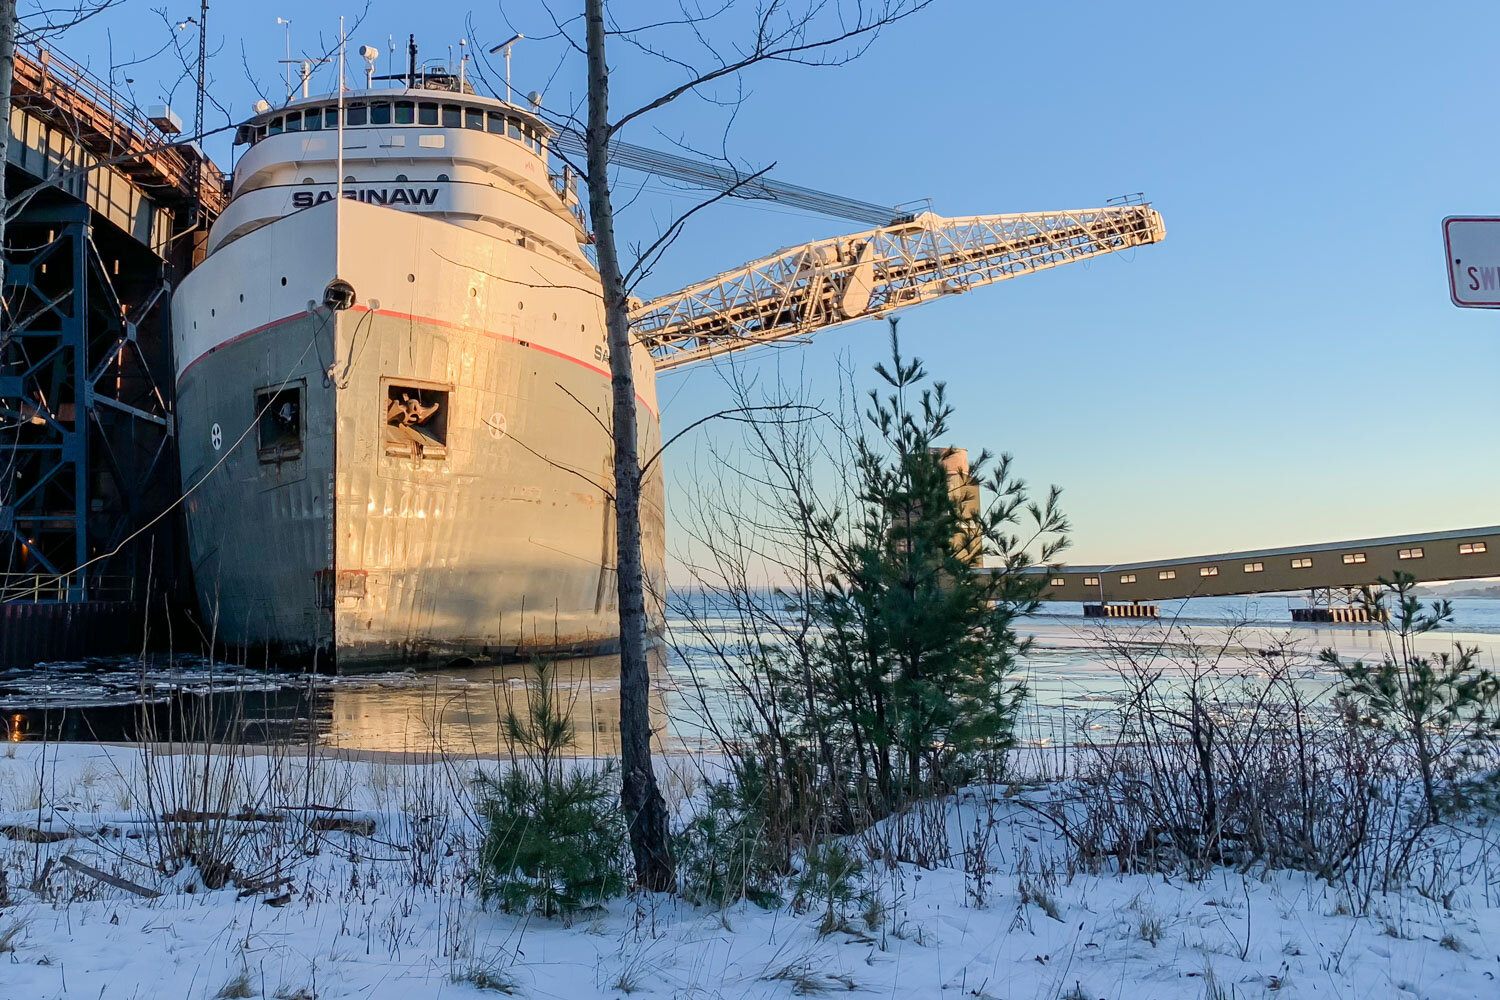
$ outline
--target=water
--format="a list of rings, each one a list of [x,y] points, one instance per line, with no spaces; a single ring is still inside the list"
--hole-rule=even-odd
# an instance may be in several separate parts
[[[129,741],[140,739],[233,738],[252,743],[313,741],[338,750],[425,753],[441,750],[484,755],[504,755],[503,721],[508,711],[524,707],[530,669],[524,664],[334,678],[240,669],[192,657],[141,664],[132,659],[50,664],[28,670],[0,672],[0,737],[12,740]],[[1022,632],[1034,641],[1020,673],[1031,694],[1019,728],[1023,742],[1042,745],[1065,742],[1115,702],[1121,687],[1110,645],[1168,668],[1193,642],[1209,650],[1227,646],[1216,670],[1248,674],[1263,669],[1262,651],[1290,642],[1309,663],[1304,683],[1328,684],[1329,674],[1310,663],[1317,650],[1332,646],[1347,658],[1379,658],[1386,634],[1375,626],[1291,624],[1288,597],[1202,598],[1164,603],[1161,622],[1083,619],[1081,605],[1055,604],[1023,623]],[[745,702],[712,646],[735,640],[734,619],[711,612],[700,619],[708,638],[694,634],[680,614],[669,617],[680,654],[660,650],[655,666],[652,711],[662,749],[679,752],[714,744],[713,723],[723,724]],[[618,658],[606,656],[561,661],[555,668],[558,691],[578,734],[578,753],[615,753],[618,749]],[[1449,628],[1422,638],[1420,646],[1431,653],[1457,642],[1478,647],[1480,664],[1500,670],[1500,599],[1454,599],[1455,620]]]

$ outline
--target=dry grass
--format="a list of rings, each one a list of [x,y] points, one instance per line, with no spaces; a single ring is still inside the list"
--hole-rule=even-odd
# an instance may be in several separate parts
[[[517,984],[504,968],[498,965],[488,965],[476,962],[452,973],[449,979],[456,984],[467,984],[477,989],[510,995],[516,992]]]
[[[779,981],[791,983],[793,995],[818,995],[836,991],[843,992],[859,990],[859,985],[849,976],[824,972],[814,967],[812,963],[807,961],[797,961],[775,970],[762,977],[762,981]]]
[[[214,1000],[246,1000],[257,995],[254,989],[250,974],[248,969],[243,969],[224,984],[214,996]]]
[[[17,918],[0,928],[0,954],[14,953],[16,940],[25,929],[26,924],[24,920]]]

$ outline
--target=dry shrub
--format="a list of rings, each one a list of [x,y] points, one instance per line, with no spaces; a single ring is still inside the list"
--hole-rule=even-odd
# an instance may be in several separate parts
[[[1030,803],[1067,839],[1073,865],[1089,871],[1176,872],[1198,879],[1217,866],[1304,870],[1332,882],[1344,881],[1367,894],[1413,883],[1425,871],[1440,869],[1444,846],[1421,806],[1420,787],[1397,765],[1390,734],[1353,716],[1337,696],[1333,679],[1317,673],[1304,653],[1287,641],[1253,642],[1242,625],[1230,627],[1213,647],[1170,632],[1158,642],[1126,641],[1105,631],[1103,640],[1122,688],[1112,727],[1084,732],[1068,780],[1050,784],[1042,800]]]

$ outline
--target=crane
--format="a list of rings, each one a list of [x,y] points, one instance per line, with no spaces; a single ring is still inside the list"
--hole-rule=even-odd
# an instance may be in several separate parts
[[[787,183],[720,163],[611,140],[609,154],[612,165],[685,182],[737,198],[767,201],[876,226],[866,231],[790,247],[675,292],[633,306],[630,316],[633,334],[649,345],[658,373],[736,351],[811,334],[856,319],[880,316],[901,308],[1047,268],[1162,240],[1166,231],[1160,214],[1137,196],[1101,208],[947,218],[926,212],[920,214]],[[554,150],[581,157],[585,138],[575,130],[562,127],[552,139]]]
[[[1147,202],[1079,210],[947,218],[927,213],[860,233],[817,241],[786,249],[631,309],[632,332],[650,347],[658,373],[752,347],[806,335],[856,319],[881,316],[896,309],[1082,259],[1161,241],[1166,233],[1162,217]]]

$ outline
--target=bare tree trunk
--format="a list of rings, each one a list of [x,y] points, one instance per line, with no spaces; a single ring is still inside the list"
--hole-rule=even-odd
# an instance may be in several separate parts
[[[604,0],[586,0],[588,79],[588,120],[586,140],[589,197],[603,292],[612,381],[617,568],[620,644],[622,803],[626,814],[639,884],[652,891],[670,891],[675,887],[665,804],[654,775],[650,742],[649,675],[646,654],[647,624],[639,510],[642,473],[638,453],[636,396],[633,375],[627,297],[616,244],[609,183],[608,148],[611,130],[608,118],[608,69],[605,57]]]
[[[17,29],[17,0],[0,0],[0,287],[2,287],[6,271],[6,260],[4,252],[6,232],[6,214],[10,203],[3,189],[4,179],[8,164],[8,142],[10,134],[16,35]],[[8,328],[8,321],[0,314],[0,329]]]

